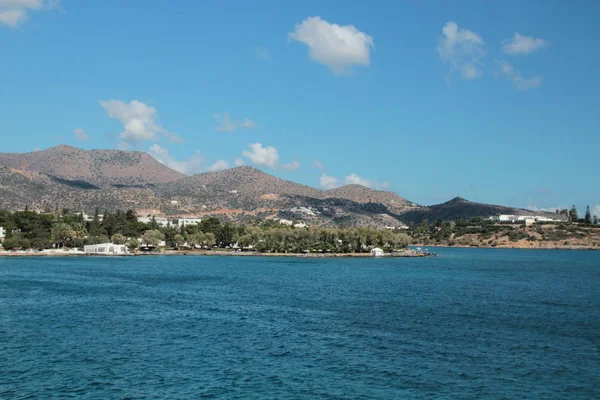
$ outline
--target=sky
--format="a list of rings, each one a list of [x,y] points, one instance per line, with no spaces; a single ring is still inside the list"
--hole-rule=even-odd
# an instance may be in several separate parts
[[[458,1],[314,1],[152,0],[0,0],[0,152],[28,152],[64,144],[86,149],[113,148],[145,151],[174,169],[190,174],[249,164],[282,178],[326,189],[352,182],[392,191],[418,204],[437,204],[458,196],[472,201],[544,209],[576,205],[582,214],[587,203],[600,215],[599,170],[600,50],[599,1],[525,1],[478,2]]]

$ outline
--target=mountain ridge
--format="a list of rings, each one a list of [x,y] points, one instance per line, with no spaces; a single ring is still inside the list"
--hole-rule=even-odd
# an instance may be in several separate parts
[[[332,189],[324,190],[282,179],[250,166],[237,167],[225,170],[186,176],[169,168],[143,152],[119,150],[83,150],[71,146],[61,145],[46,150],[27,153],[0,153],[0,208],[17,209],[26,207],[53,210],[65,208],[81,211],[90,212],[97,208],[109,210],[122,209],[133,209],[142,214],[187,215],[212,215],[240,222],[255,219],[273,219],[282,218],[305,221],[312,226],[398,226],[423,220],[469,218],[473,216],[487,216],[499,213],[521,213],[523,209],[470,202],[461,198],[455,198],[443,204],[424,207],[415,204],[393,192],[372,189],[361,185],[347,185]]]

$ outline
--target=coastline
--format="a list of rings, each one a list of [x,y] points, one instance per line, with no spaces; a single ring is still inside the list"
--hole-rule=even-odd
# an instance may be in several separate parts
[[[82,252],[62,252],[58,251],[46,252],[25,251],[23,252],[0,252],[0,257],[130,257],[165,256],[206,256],[257,257],[277,257],[300,258],[398,258],[417,258],[435,256],[433,253],[423,253],[411,249],[392,253],[387,253],[383,256],[375,257],[368,253],[269,253],[247,252],[241,252],[221,250],[212,250],[208,251],[204,250],[170,250],[160,253],[145,253],[109,254],[105,255],[97,254],[86,254]]]

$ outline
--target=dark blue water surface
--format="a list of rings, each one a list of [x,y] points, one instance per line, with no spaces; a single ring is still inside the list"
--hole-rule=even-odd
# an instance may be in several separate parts
[[[414,259],[320,259],[232,257],[28,258],[0,258],[0,399],[190,399],[197,398],[276,399],[384,399],[600,399],[600,252],[503,250],[440,249],[438,258]]]

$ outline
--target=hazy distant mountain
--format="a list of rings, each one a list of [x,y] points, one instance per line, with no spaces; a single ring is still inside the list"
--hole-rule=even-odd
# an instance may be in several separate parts
[[[472,202],[459,197],[457,197],[447,202],[441,204],[424,207],[402,213],[401,219],[407,223],[413,223],[417,224],[424,220],[431,222],[438,220],[455,220],[462,219],[467,220],[476,217],[487,217],[500,214],[519,215],[544,215],[556,217],[553,213],[537,212],[533,212],[529,210],[503,206],[486,204]]]
[[[8,166],[21,170],[37,171],[56,178],[62,179],[64,184],[70,182],[86,184],[105,188],[123,186],[142,186],[150,184],[156,184],[174,181],[183,178],[182,174],[167,167],[157,161],[146,153],[135,151],[107,150],[93,150],[87,151],[69,146],[63,145],[45,150],[27,153],[0,153],[0,165]]]
[[[0,208],[21,209],[28,205],[31,209],[52,210],[66,208],[90,213],[97,207],[102,210],[133,209],[140,214],[160,213],[168,215],[194,214],[204,216],[212,215],[238,222],[256,219],[281,218],[306,221],[310,226],[400,226],[404,223],[417,223],[423,220],[470,218],[474,216],[488,216],[498,214],[521,214],[527,211],[506,207],[474,203],[458,198],[443,204],[426,207],[416,205],[394,193],[372,189],[358,185],[350,185],[326,191],[284,180],[251,167],[242,167],[190,176],[185,176],[161,164],[146,153],[130,151],[106,150],[87,151],[67,146],[60,146],[43,151],[21,154],[0,154]]]

